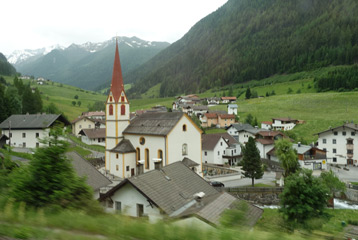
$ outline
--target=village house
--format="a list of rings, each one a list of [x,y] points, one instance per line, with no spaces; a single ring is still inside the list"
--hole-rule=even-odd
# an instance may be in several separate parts
[[[296,143],[298,144],[293,144],[293,148],[297,153],[298,158],[299,162],[301,168],[304,168],[312,170],[327,170],[327,161],[326,152],[314,146],[304,145],[300,143]],[[275,154],[275,148],[272,149],[272,150],[267,153],[267,158],[273,161],[280,162]]]
[[[262,122],[261,123],[261,128],[264,129],[268,130],[272,130],[272,121],[264,121]]]
[[[234,123],[235,123],[235,115],[231,114],[210,113],[206,113],[201,117],[202,127],[212,127],[223,128],[229,126]]]
[[[106,132],[105,128],[95,128],[93,129],[82,129],[79,133],[79,134],[81,137],[81,141],[86,144],[89,145],[96,145],[105,146],[105,136]]]
[[[200,118],[206,113],[209,111],[208,106],[204,105],[196,105],[198,106],[193,106],[192,109],[192,113],[199,118]]]
[[[20,115],[16,114],[9,117],[0,124],[0,129],[2,129],[2,133],[6,135],[9,138],[8,143],[11,142],[11,147],[34,148],[39,147],[43,145],[40,141],[40,139],[43,139],[49,136],[50,128],[54,126],[57,123],[61,123],[67,126],[70,124],[61,114],[44,114],[28,114]]]
[[[333,128],[317,133],[318,137],[317,146],[326,151],[327,155],[327,160],[330,164],[353,165],[358,166],[358,148],[356,143],[358,142],[357,131],[358,133],[358,125],[353,123],[346,123],[342,125],[334,128]]]
[[[221,97],[221,102],[225,104],[232,103],[236,102],[237,98],[235,97]]]
[[[80,116],[71,122],[72,126],[72,134],[74,134],[76,136],[80,136],[80,131],[83,129],[92,129],[105,128],[105,121],[100,119],[92,118],[85,116]]]
[[[144,173],[154,169],[158,169],[175,162],[180,161],[186,158],[190,159],[198,165],[192,169],[197,173],[202,175],[201,147],[201,137],[202,131],[191,119],[188,115],[182,112],[146,112],[130,120],[130,107],[129,102],[125,93],[118,49],[118,44],[116,44],[115,56],[111,86],[106,102],[106,135],[105,170],[112,175],[122,178],[126,178]]]
[[[225,192],[218,191],[202,178],[181,162],[176,162],[165,166],[159,170],[153,170],[138,176],[128,178],[123,181],[105,194],[101,195],[100,201],[107,212],[118,213],[133,217],[143,217],[148,218],[151,223],[161,219],[170,218],[178,224],[198,225],[204,227],[218,226],[220,224],[219,220],[226,209],[234,208],[242,201]],[[247,204],[247,211],[243,221],[251,228],[261,216],[263,210],[248,203]]]
[[[209,97],[211,98],[207,98],[207,101],[208,105],[216,105],[220,104],[220,98],[218,97]]]
[[[213,134],[204,134],[202,137],[202,158],[204,163],[216,164],[222,166],[226,163],[232,166],[238,163],[239,159],[241,155],[241,147],[239,143],[231,136],[227,133],[217,133]]]
[[[289,118],[273,118],[272,121],[272,125],[271,125],[273,130],[281,130],[286,131],[291,130],[295,127],[298,122],[298,120]]]
[[[261,129],[253,126],[249,124],[236,123],[238,124],[232,124],[226,129],[228,133],[232,136],[241,144],[246,144],[248,141],[249,137],[256,138],[256,134],[259,132],[268,131],[265,129]]]
[[[260,157],[263,158],[267,158],[267,153],[271,151],[274,147],[275,141],[286,137],[284,134],[278,131],[260,131],[255,134],[256,146],[260,152]]]
[[[238,105],[236,104],[228,104],[227,106],[228,110],[228,114],[232,114],[237,115]]]
[[[101,111],[91,111],[89,112],[84,112],[80,115],[86,117],[93,119],[104,120],[105,120],[105,112]]]

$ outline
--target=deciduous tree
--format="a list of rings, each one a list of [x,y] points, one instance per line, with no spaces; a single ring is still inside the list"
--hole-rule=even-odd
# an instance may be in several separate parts
[[[275,143],[275,153],[279,160],[284,170],[284,177],[286,177],[293,173],[295,173],[299,168],[299,166],[297,154],[292,147],[292,143],[287,139],[280,139],[282,140],[277,140]]]

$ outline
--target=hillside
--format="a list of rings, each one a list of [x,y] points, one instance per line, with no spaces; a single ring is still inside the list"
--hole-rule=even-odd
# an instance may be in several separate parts
[[[16,74],[16,69],[9,63],[4,55],[0,52],[0,75],[12,75]]]
[[[90,90],[95,90],[103,88],[110,84],[113,64],[115,39],[100,43],[86,43],[82,45],[73,44],[66,48],[56,48],[44,55],[40,55],[44,52],[39,51],[39,55],[30,57],[26,60],[21,61],[15,65],[18,71],[25,75],[32,75],[36,77],[43,77],[50,80],[79,87]],[[148,42],[135,37],[130,38],[122,37],[119,40],[119,48],[123,73],[124,74],[136,68],[154,56],[160,51],[169,45],[169,43],[161,42]]]
[[[135,83],[129,93],[136,96],[145,92],[151,87],[161,83],[160,96],[172,96],[183,93],[191,93],[229,84],[262,79],[276,74],[310,70],[331,65],[349,65],[358,61],[358,14],[358,2],[353,0],[334,0],[330,1],[318,0],[300,0],[296,1],[274,0],[230,0],[215,12],[202,19],[181,39],[170,46],[142,66],[126,76],[126,81]]]

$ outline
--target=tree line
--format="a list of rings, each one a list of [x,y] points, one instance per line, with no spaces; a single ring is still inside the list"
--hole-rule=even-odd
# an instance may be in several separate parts
[[[319,92],[331,90],[338,91],[343,91],[358,90],[358,65],[353,65],[355,66],[346,67],[337,69],[333,71],[330,71],[328,74],[314,79],[316,88]]]

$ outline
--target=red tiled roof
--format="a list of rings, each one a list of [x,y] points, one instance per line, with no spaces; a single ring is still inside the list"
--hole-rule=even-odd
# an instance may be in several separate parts
[[[222,100],[235,100],[238,98],[234,97],[221,97]]]
[[[270,145],[274,144],[274,140],[270,139],[256,139],[256,141],[264,145]]]
[[[235,119],[235,115],[233,114],[221,114],[218,116],[222,119]]]
[[[111,86],[110,90],[112,93],[115,102],[119,102],[120,96],[123,91],[124,93],[124,89],[123,80],[121,66],[120,61],[118,47],[118,42],[116,41],[115,59],[114,60],[113,70]]]
[[[261,123],[265,124],[272,125],[272,121],[264,121]]]
[[[273,118],[273,120],[278,120],[286,122],[296,122],[299,120],[288,118]]]
[[[205,115],[207,119],[216,119],[217,118],[217,114],[215,113],[206,113],[203,115]]]
[[[261,131],[256,134],[263,136],[264,137],[270,136],[274,137],[275,136],[280,135],[284,136],[285,135],[278,131]]]

